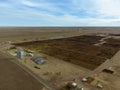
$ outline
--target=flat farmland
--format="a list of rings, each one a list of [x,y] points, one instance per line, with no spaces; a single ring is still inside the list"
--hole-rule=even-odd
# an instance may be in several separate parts
[[[97,28],[93,27],[0,27],[0,42],[10,41],[14,42],[23,41],[33,40],[44,39],[48,39],[52,37],[60,36],[67,37],[78,36],[86,34],[89,35],[87,34],[101,33],[105,33],[116,34],[120,33],[119,28],[120,30],[120,28],[105,27],[101,28],[103,27],[95,27]]]
[[[87,68],[91,70],[94,70],[96,68],[108,59],[111,59],[116,52],[120,49],[120,45],[119,40],[113,39],[107,39],[106,42],[108,42],[99,46],[96,46],[95,44],[100,42],[101,39],[105,37],[100,36],[90,35],[84,35],[82,36],[78,36],[69,38],[61,39],[48,40],[42,41],[29,42],[25,43],[15,44],[15,45],[19,46],[36,51],[42,53],[48,54],[49,55],[60,59],[77,65]],[[113,48],[116,44],[118,47]]]
[[[0,42],[10,41],[15,42],[22,41],[26,41],[30,40],[31,41],[41,39],[48,39],[52,37],[62,36],[63,37],[69,37],[78,35],[82,34],[80,30],[79,32],[79,28],[62,27],[61,28],[57,27],[0,27]]]

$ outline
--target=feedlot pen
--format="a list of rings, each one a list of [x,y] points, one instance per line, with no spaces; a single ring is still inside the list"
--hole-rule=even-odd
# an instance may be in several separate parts
[[[89,69],[92,70],[96,69],[97,67],[103,63],[108,59],[112,58],[115,53],[120,49],[120,39],[118,39],[110,38],[106,39],[106,43],[101,44],[103,45],[97,46],[95,44],[99,43],[102,38],[105,38],[105,36],[88,35],[84,35],[82,36],[78,36],[69,38],[61,39],[48,40],[42,41],[38,41],[30,42],[15,44],[16,46],[20,46],[26,48],[26,49],[30,49],[40,53],[44,53],[51,56],[55,57],[68,62],[81,66]]]

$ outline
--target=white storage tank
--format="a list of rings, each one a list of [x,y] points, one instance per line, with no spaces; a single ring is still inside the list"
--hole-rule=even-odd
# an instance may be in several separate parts
[[[24,51],[21,47],[17,52],[17,57],[21,59],[25,58],[24,57]]]

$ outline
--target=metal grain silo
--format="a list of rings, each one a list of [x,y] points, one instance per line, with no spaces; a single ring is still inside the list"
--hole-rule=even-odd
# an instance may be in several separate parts
[[[24,57],[24,51],[21,47],[17,52],[17,57],[21,59],[25,58]]]

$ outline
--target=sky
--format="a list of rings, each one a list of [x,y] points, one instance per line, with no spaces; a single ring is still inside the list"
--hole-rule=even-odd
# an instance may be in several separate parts
[[[0,26],[120,26],[120,0],[0,0]]]

